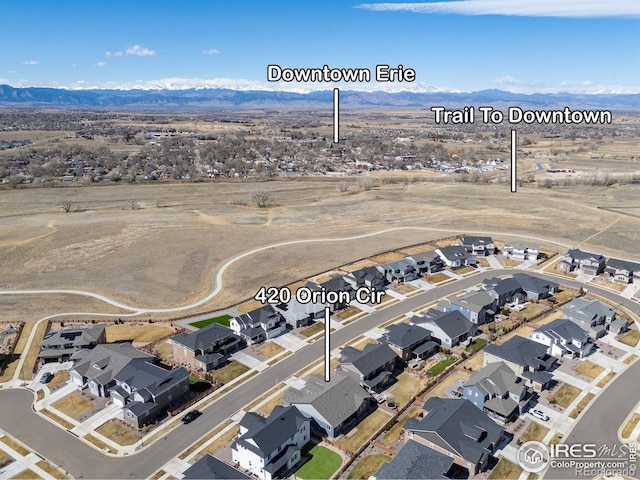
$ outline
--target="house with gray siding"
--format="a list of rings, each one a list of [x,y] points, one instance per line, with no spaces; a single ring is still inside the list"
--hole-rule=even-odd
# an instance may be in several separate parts
[[[306,417],[312,419],[312,428],[322,435],[332,439],[350,431],[366,416],[376,408],[376,403],[372,396],[364,390],[356,379],[344,372],[335,372],[330,377],[330,381],[326,383],[323,375],[311,375],[302,389],[292,389],[286,392],[282,401],[285,406],[294,406]]]
[[[93,349],[96,345],[106,343],[106,326],[103,324],[96,324],[87,326],[72,326],[64,327],[60,330],[50,332],[46,334],[42,342],[40,343],[41,351],[37,357],[45,363],[54,361],[61,362],[68,361],[73,354],[83,349]]]
[[[461,245],[452,245],[438,248],[435,251],[447,267],[452,268],[458,268],[464,266],[476,265],[476,257],[470,253]]]
[[[423,328],[405,323],[389,324],[385,329],[384,336],[384,340],[395,353],[405,362],[417,358],[427,358],[437,352],[438,348],[438,344],[431,340],[431,332]]]
[[[420,274],[432,274],[438,272],[444,268],[444,263],[438,254],[433,250],[422,252],[413,254],[406,258],[411,258],[416,264],[418,268]]]
[[[272,305],[266,305],[252,311],[230,319],[230,328],[250,345],[270,339],[280,335],[286,332],[286,322],[282,314],[276,311]]]
[[[582,358],[588,355],[594,351],[595,346],[587,331],[578,326],[577,324],[566,318],[560,318],[542,326],[532,332],[530,338],[533,340],[549,347],[548,353],[553,356],[557,357]]]
[[[224,365],[232,353],[242,348],[246,342],[229,328],[217,323],[213,323],[203,328],[189,333],[182,332],[172,337],[168,342],[172,347],[172,356],[175,361],[182,366],[200,371],[204,373]]]
[[[497,302],[495,298],[487,292],[482,291],[473,291],[460,296],[453,296],[443,299],[439,302],[438,309],[443,312],[459,311],[471,322],[476,325],[481,325],[492,320],[496,312]]]
[[[604,271],[605,275],[613,282],[623,284],[628,284],[632,283],[636,280],[640,279],[640,263],[633,262],[614,258],[608,258]]]
[[[439,479],[468,478],[468,470],[465,475],[459,472],[460,467],[455,464],[453,457],[435,450],[413,440],[408,440],[390,461],[384,463],[372,478],[378,480]]]
[[[494,255],[496,248],[491,237],[471,236],[460,237],[459,244],[466,249],[466,251],[476,256]]]
[[[431,309],[424,315],[414,315],[410,321],[410,325],[418,326],[427,330],[431,333],[432,340],[447,348],[452,348],[472,337],[477,335],[477,327],[470,321],[459,311],[442,312]]]
[[[400,368],[401,361],[397,354],[385,343],[376,343],[374,344],[367,344],[362,350],[358,350],[350,346],[345,347],[341,352],[340,362],[338,366],[338,370],[345,372],[355,378],[364,386],[372,392],[377,391],[387,386],[392,380]]]
[[[573,248],[562,255],[561,260],[556,266],[557,270],[563,273],[569,273],[576,270],[580,273],[591,275],[597,275],[603,271],[606,263],[606,259],[603,255],[589,252],[586,252],[576,248]]]

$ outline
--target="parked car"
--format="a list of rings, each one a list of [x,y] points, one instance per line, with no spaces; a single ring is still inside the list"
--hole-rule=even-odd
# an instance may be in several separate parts
[[[42,384],[46,384],[50,382],[54,376],[54,374],[50,372],[44,372],[41,376],[39,380],[40,383]]]
[[[184,424],[188,424],[195,420],[196,419],[202,414],[201,412],[197,410],[193,410],[185,415],[182,419],[182,423]]]
[[[535,417],[540,419],[544,421],[548,421],[550,418],[547,414],[542,411],[538,409],[532,409],[530,413]]]

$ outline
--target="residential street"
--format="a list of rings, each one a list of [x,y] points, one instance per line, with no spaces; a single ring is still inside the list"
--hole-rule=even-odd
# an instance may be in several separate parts
[[[301,349],[255,376],[205,409],[201,418],[192,424],[178,427],[162,439],[129,457],[111,457],[104,455],[32,411],[33,393],[27,390],[13,389],[0,391],[0,427],[67,471],[76,478],[143,478],[152,474],[169,460],[216,426],[235,413],[247,403],[247,399],[256,399],[275,385],[287,379],[302,367],[320,359],[323,353],[323,341],[318,341]],[[586,438],[595,443],[610,442],[616,437],[617,428],[637,402],[637,397],[623,394],[627,385],[637,385],[640,380],[640,365],[636,363],[613,381],[603,394],[592,403],[588,413],[575,426],[572,433],[577,438]],[[332,345],[336,346],[345,343],[379,324],[445,296],[480,283],[483,279],[513,273],[512,269],[489,270],[425,292],[375,312],[332,333]],[[637,303],[605,290],[589,285],[591,291],[620,304],[637,314],[640,309]],[[579,288],[581,283],[562,278],[562,283]],[[552,472],[546,478],[562,478],[562,472]],[[531,272],[532,275],[557,280],[554,276]]]

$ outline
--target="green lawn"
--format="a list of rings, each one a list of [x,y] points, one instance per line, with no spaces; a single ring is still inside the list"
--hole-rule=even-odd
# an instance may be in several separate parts
[[[190,374],[189,379],[190,390],[196,392],[201,392],[205,391],[211,387],[211,383],[207,382],[207,381],[194,376]]]
[[[471,353],[475,353],[486,345],[486,340],[482,338],[477,338],[473,343],[465,348],[466,351]]]
[[[340,455],[325,447],[319,446],[315,446],[309,451],[303,450],[303,455],[308,454],[313,457],[295,472],[295,476],[304,480],[312,480],[329,479],[340,467],[342,463],[342,459]]]
[[[190,325],[199,329],[203,328],[214,323],[218,323],[229,328],[230,324],[230,320],[234,317],[225,314],[220,316],[191,323]]]
[[[445,369],[447,367],[453,364],[457,360],[457,356],[451,356],[446,359],[441,361],[432,367],[428,371],[427,369],[427,374],[434,377],[442,373]]]

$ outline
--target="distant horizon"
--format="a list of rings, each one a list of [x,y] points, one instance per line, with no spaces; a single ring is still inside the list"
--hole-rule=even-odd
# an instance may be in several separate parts
[[[290,93],[302,95],[323,92],[330,92],[335,88],[339,88],[341,92],[376,93],[399,94],[403,93],[424,94],[471,94],[489,91],[503,92],[515,95],[531,96],[536,95],[584,95],[588,96],[607,95],[640,95],[640,89],[623,91],[610,90],[596,91],[573,91],[565,90],[543,91],[514,91],[507,88],[498,88],[494,86],[475,90],[459,90],[439,88],[421,84],[397,85],[393,86],[377,82],[373,82],[366,84],[285,84],[281,82],[273,84],[245,81],[241,81],[236,84],[230,83],[228,79],[222,79],[204,80],[199,83],[191,81],[183,83],[176,83],[171,79],[166,79],[166,84],[162,81],[140,82],[131,85],[83,86],[62,86],[40,85],[18,86],[0,82],[0,86],[5,86],[15,89],[51,89],[71,92],[94,91],[119,91],[123,92],[136,91],[152,92],[157,91],[173,91],[228,90],[242,92]]]
[[[361,0],[330,0],[315,2],[297,0],[225,2],[174,2],[169,0],[89,2],[62,0],[55,2],[2,1],[4,23],[0,33],[0,83],[17,88],[61,88],[71,90],[98,90],[222,88],[241,90],[307,92],[337,88],[359,91],[469,92],[496,89],[512,93],[631,94],[640,93],[640,2],[634,0],[434,0],[426,2],[382,2],[366,3]],[[273,64],[288,68],[374,68],[378,63],[415,70],[414,83],[360,84],[280,84],[267,82],[267,66]]]

